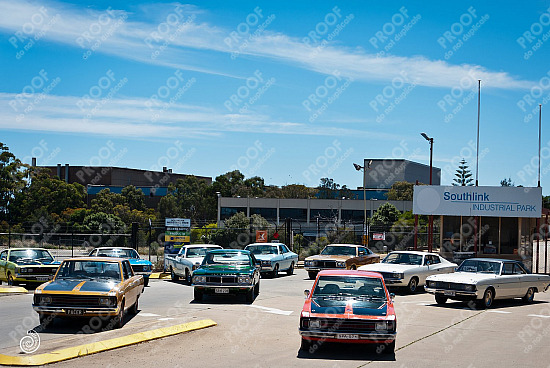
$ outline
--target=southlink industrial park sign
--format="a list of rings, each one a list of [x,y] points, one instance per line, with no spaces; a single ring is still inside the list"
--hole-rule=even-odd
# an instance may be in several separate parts
[[[542,187],[485,187],[463,186],[416,186],[414,188],[413,201],[413,214],[426,215],[471,216],[536,218],[541,216],[542,196]]]

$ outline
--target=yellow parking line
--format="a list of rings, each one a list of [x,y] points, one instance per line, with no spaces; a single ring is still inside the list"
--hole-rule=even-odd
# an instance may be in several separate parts
[[[10,286],[4,286],[6,287],[0,286],[0,293],[27,293],[28,291],[28,290],[22,287]]]
[[[178,334],[194,330],[215,326],[217,323],[209,319],[205,319],[168,327],[143,332],[121,337],[63,349],[44,354],[24,356],[12,356],[0,354],[0,365],[25,366],[35,366],[53,363],[114,349],[135,344]]]
[[[156,272],[158,273],[152,273],[149,278],[152,279],[162,279],[170,277],[170,274],[168,273]]]

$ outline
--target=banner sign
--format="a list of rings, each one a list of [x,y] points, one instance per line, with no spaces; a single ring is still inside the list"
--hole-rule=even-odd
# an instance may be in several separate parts
[[[374,233],[372,234],[373,240],[380,241],[384,241],[385,239],[385,233]]]
[[[256,233],[256,242],[259,243],[266,243],[267,241],[268,235],[266,230],[257,230]]]
[[[542,214],[542,187],[485,187],[463,186],[437,186],[415,185],[413,195],[413,214],[420,215],[474,216],[497,217],[540,218]]]
[[[178,253],[182,246],[186,244],[190,244],[190,237],[191,233],[190,231],[191,223],[190,219],[176,218],[165,218],[165,228],[164,242],[165,254],[173,254]]]
[[[165,221],[165,226],[168,227],[188,228],[192,227],[191,226],[191,223],[190,219],[176,218],[166,218]]]

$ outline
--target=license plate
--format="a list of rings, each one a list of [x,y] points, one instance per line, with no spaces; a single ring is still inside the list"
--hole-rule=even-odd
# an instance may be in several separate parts
[[[82,315],[84,314],[84,310],[78,309],[68,309],[70,310],[66,310],[67,315]]]
[[[445,296],[455,296],[455,291],[453,290],[445,290],[444,293]]]
[[[37,281],[48,281],[51,279],[48,277],[36,277]]]
[[[217,294],[229,294],[229,289],[227,288],[215,288],[214,291]]]
[[[359,335],[357,334],[337,334],[336,337],[337,339],[346,340],[355,340],[359,339]]]

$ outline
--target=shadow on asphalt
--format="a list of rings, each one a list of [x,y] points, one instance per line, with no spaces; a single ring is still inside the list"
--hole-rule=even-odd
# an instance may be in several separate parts
[[[328,342],[321,345],[313,345],[310,349],[306,351],[302,349],[298,350],[297,358],[302,359],[343,360],[376,361],[395,361],[396,359],[394,353],[379,353],[376,344],[348,344],[328,343]]]
[[[98,317],[86,318],[65,318],[57,317],[44,329],[39,325],[35,326],[33,329],[37,332],[45,334],[55,334],[66,335],[81,334],[94,334],[105,331],[116,330],[110,322],[110,319],[103,319]],[[136,316],[128,313],[124,317],[124,325],[121,329]]]
[[[219,305],[225,304],[226,305],[231,305],[244,304],[248,305],[254,303],[246,302],[246,295],[203,295],[203,300],[201,301],[192,300],[189,304],[195,304],[199,305],[203,304],[206,305],[210,304]],[[257,296],[253,299],[256,300]]]

